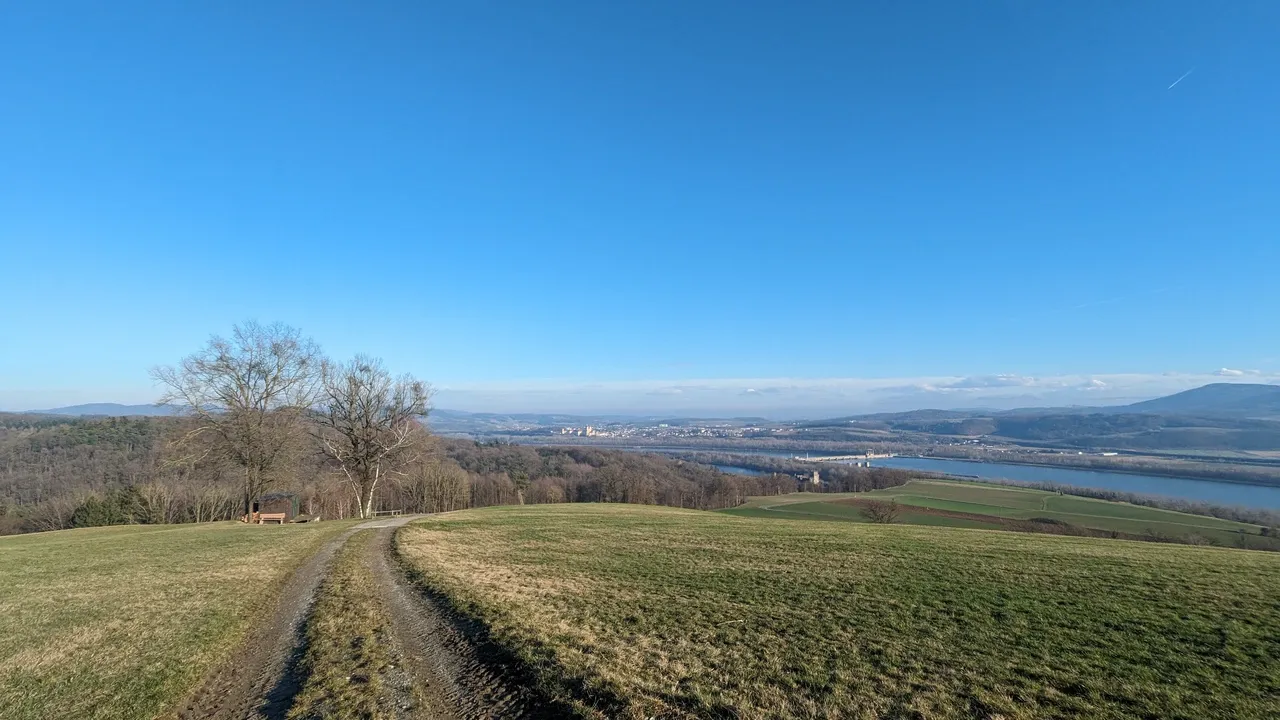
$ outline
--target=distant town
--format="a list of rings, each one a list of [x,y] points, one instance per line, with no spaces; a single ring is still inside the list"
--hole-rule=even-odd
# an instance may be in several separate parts
[[[623,423],[600,425],[566,426],[549,430],[550,435],[596,438],[619,438],[673,440],[692,438],[749,438],[777,436],[787,433],[787,429],[782,427],[738,426],[728,422],[722,423],[675,425],[668,423],[647,424]]]
[[[1118,407],[1080,408],[1043,408],[1015,411],[962,411],[928,410],[811,420],[772,420],[761,418],[702,418],[468,413],[444,410],[431,413],[429,423],[435,433],[484,441],[540,445],[582,445],[670,451],[687,450],[763,454],[800,459],[818,457],[917,456],[1135,472],[1269,484],[1280,476],[1280,453],[1252,452],[1254,447],[1271,447],[1275,423],[1195,408],[1213,405],[1223,393],[1237,389],[1208,386],[1179,396]]]

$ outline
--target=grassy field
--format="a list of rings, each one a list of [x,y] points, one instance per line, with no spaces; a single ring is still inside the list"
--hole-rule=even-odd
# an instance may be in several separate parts
[[[802,493],[773,497],[752,498],[746,505],[723,512],[746,516],[842,520],[856,522],[866,522],[860,509],[852,503],[860,499],[895,500],[904,507],[899,523],[1000,529],[1002,520],[1029,520],[1033,518],[1049,518],[1079,527],[1137,535],[1153,533],[1169,537],[1197,536],[1225,545],[1235,545],[1243,532],[1254,545],[1269,541],[1259,535],[1261,527],[1222,519],[1024,488],[978,483],[929,480],[914,480],[903,486],[865,493],[820,494]],[[940,513],[961,513],[970,517],[950,517]]]
[[[397,535],[399,552],[465,612],[488,622],[495,638],[515,650],[551,688],[577,699],[583,714],[599,717],[1102,718],[1274,718],[1280,714],[1280,556],[1265,552],[961,529],[766,519],[642,506],[565,505],[464,511],[409,525]]]
[[[225,523],[198,525],[106,527],[0,538],[0,719],[84,718],[150,718],[169,710],[237,643],[250,620],[268,604],[285,576],[324,541],[351,525],[333,522],[279,527]]]

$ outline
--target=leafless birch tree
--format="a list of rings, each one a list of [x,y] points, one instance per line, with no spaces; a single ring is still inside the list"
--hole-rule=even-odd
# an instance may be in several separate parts
[[[419,420],[430,411],[431,386],[408,375],[393,377],[378,359],[358,354],[351,362],[340,364],[325,364],[322,376],[323,395],[317,412],[318,438],[325,454],[340,467],[358,500],[360,516],[366,518],[372,516],[374,495],[379,485],[388,475],[397,473],[420,458],[426,449],[426,432]]]
[[[157,367],[151,373],[167,389],[160,403],[176,406],[199,421],[188,435],[192,449],[200,448],[199,452],[219,452],[243,473],[244,513],[250,513],[252,502],[271,485],[277,473],[294,457],[303,435],[301,421],[319,396],[322,356],[317,345],[294,328],[281,324],[263,325],[251,322],[234,327],[231,339],[213,336],[204,349],[183,359],[177,366]],[[195,442],[210,437],[213,443]]]

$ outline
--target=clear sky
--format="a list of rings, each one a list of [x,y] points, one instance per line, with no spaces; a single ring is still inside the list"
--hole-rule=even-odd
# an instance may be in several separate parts
[[[878,408],[873,395],[841,395],[840,387],[910,387],[946,389],[1049,387],[1118,398],[1177,388],[1209,378],[1280,380],[1280,4],[1273,0],[804,2],[682,1],[616,2],[43,2],[0,4],[0,409],[154,398],[147,368],[175,361],[240,320],[285,321],[312,335],[333,355],[369,352],[441,386],[440,405],[465,409],[685,409]]]

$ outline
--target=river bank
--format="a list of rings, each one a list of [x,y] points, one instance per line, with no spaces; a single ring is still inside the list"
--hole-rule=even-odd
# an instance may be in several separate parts
[[[1280,468],[1274,464],[1249,464],[1250,469],[1258,467],[1275,470],[1275,474],[1260,475],[1250,474],[1243,467],[1233,473],[1230,462],[1210,462],[1202,460],[1183,460],[1189,467],[1145,466],[1138,468],[1127,466],[1121,461],[1104,462],[1099,464],[1066,462],[1039,461],[1020,455],[1013,459],[999,458],[984,458],[906,453],[900,453],[895,457],[909,457],[964,462],[1031,466],[1070,470],[1101,472],[1181,479],[1272,487],[1280,487]],[[1119,458],[1131,458],[1137,460],[1165,461],[1165,458],[1145,455],[1120,455]],[[1218,475],[1223,465],[1227,466],[1226,475]],[[1077,457],[1072,455],[1055,455],[1050,457],[1072,458]]]
[[[1164,497],[1217,505],[1249,507],[1273,511],[1280,510],[1280,487],[1268,485],[1131,472],[1070,468],[1052,465],[914,456],[905,456],[871,461],[874,466],[929,472],[988,480],[1007,480],[1077,487],[1147,496]]]

